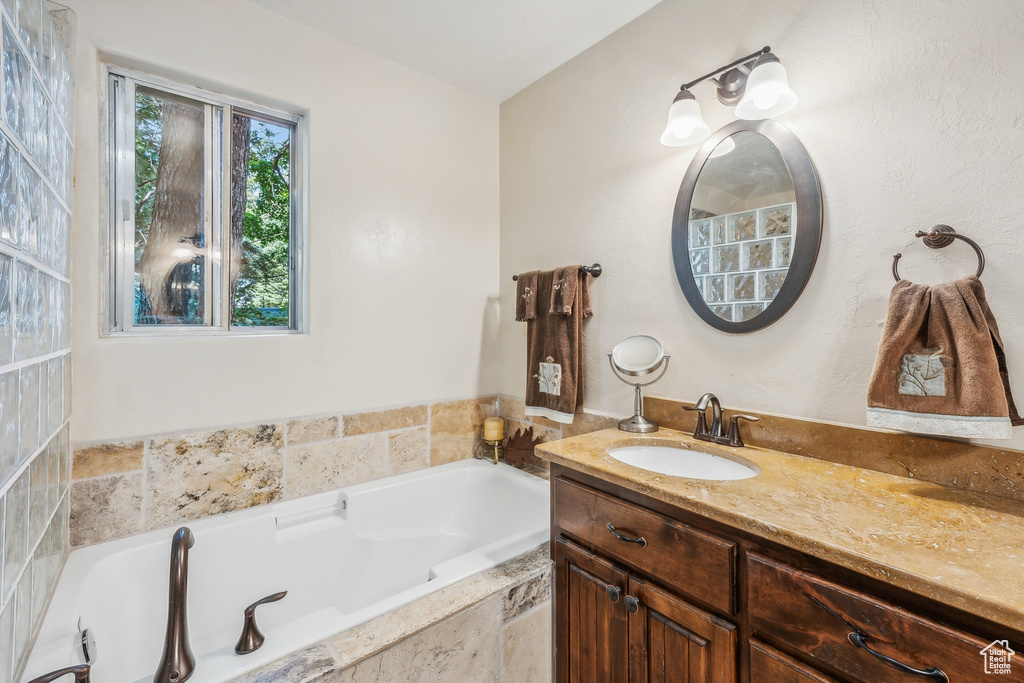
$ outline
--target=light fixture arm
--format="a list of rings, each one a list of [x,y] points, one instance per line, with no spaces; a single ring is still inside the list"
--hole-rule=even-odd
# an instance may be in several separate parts
[[[752,61],[761,56],[771,52],[770,46],[766,46],[758,51],[734,61],[692,81],[681,86],[680,90],[687,90],[703,81],[711,79],[734,68]]]

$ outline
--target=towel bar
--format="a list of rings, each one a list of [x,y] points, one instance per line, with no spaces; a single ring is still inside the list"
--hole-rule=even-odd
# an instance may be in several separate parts
[[[980,277],[984,271],[985,259],[982,249],[975,241],[963,235],[956,233],[952,227],[940,224],[932,227],[926,231],[916,231],[915,237],[923,238],[925,246],[934,249],[943,248],[952,243],[956,239],[960,239],[972,247],[976,253],[979,261],[976,277]],[[898,283],[901,279],[898,272],[898,263],[903,254],[898,253],[893,256],[892,273]]]
[[[602,266],[596,263],[591,266],[580,266],[579,272],[586,273],[590,275],[595,278],[599,277],[602,273]],[[513,282],[518,280],[518,275],[513,275],[512,278]]]

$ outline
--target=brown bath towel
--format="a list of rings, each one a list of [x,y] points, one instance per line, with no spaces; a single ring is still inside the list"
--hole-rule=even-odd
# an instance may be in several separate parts
[[[525,276],[536,275],[535,300],[536,304],[533,317],[523,317],[527,322],[527,382],[525,415],[540,416],[562,423],[571,423],[577,408],[582,404],[583,376],[582,324],[584,319],[592,316],[589,297],[589,285],[586,273],[580,273],[578,265],[535,273],[527,273],[519,277],[520,284]],[[521,320],[519,302],[517,297],[517,320]]]
[[[881,343],[868,391],[867,423],[871,426],[947,436],[985,438],[1010,438],[1012,425],[1024,424],[1017,412],[1011,395],[1002,343],[994,317],[988,305],[982,283],[977,277],[971,276],[931,287],[900,280],[892,289]]]

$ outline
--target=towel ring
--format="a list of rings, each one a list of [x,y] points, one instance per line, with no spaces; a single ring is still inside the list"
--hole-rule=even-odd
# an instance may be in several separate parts
[[[956,239],[960,239],[972,247],[976,253],[979,262],[976,277],[981,277],[985,267],[985,259],[982,249],[975,241],[963,235],[956,233],[952,227],[942,224],[933,226],[926,231],[916,231],[915,237],[923,238],[925,246],[934,249],[943,248],[952,243]],[[898,283],[901,279],[898,270],[898,263],[903,254],[898,253],[893,256],[892,273]]]

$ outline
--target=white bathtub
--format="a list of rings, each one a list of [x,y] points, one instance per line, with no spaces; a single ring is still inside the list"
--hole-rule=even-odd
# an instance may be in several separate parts
[[[191,645],[197,659],[193,683],[222,682],[442,588],[546,542],[549,534],[549,496],[547,482],[512,468],[473,459],[288,501],[187,523],[197,539],[189,557],[188,611]],[[79,622],[95,636],[97,654],[91,679],[96,683],[151,681],[161,654],[166,623],[170,542],[175,526],[71,552],[22,680],[81,661],[72,648]],[[258,599],[284,589],[289,593],[282,601],[260,607],[255,615],[267,641],[257,652],[239,657],[232,652],[242,625],[242,609]]]

